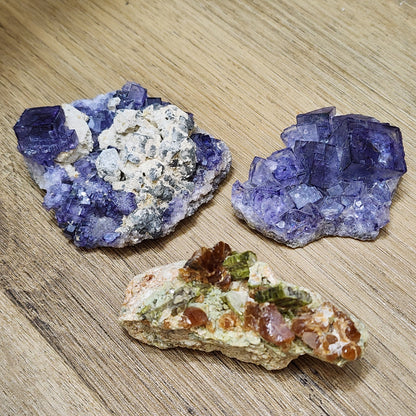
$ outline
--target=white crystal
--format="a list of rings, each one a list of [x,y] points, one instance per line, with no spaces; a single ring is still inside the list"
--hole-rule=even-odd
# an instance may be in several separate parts
[[[106,181],[111,182],[118,181],[120,178],[120,160],[119,155],[116,149],[112,148],[108,148],[103,150],[97,158],[95,162],[98,174]]]

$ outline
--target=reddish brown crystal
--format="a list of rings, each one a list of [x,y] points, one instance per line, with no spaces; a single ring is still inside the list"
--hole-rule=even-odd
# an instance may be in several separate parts
[[[360,340],[361,336],[354,323],[345,313],[337,309],[330,302],[326,302],[314,311],[306,309],[297,317],[292,321],[292,331],[306,343],[310,347],[313,349],[314,354],[327,361],[332,362],[341,357],[346,360],[355,360],[361,356],[361,348],[357,344]]]
[[[341,354],[342,358],[343,358],[347,360],[354,360],[358,358],[361,354],[361,348],[357,345],[355,343],[351,343],[344,346],[343,346]]]
[[[302,341],[309,346],[314,349],[318,347],[320,344],[320,340],[318,334],[314,333],[316,332],[305,331],[302,335]]]
[[[248,302],[246,306],[244,323],[244,327],[258,332],[260,336],[268,342],[278,346],[285,347],[289,346],[295,337],[294,333],[290,329],[286,324],[283,317],[277,309],[276,305],[267,303],[259,304],[252,302]]]
[[[360,339],[361,336],[360,333],[355,326],[354,323],[350,322],[345,329],[345,333],[347,337],[348,338],[352,341],[356,342],[357,343]]]
[[[238,319],[237,315],[233,312],[232,311],[230,312],[224,313],[219,319],[218,323],[221,329],[228,330],[233,328],[237,326],[238,324]]]
[[[210,248],[202,247],[194,253],[190,259],[186,263],[184,267],[180,271],[180,276],[186,281],[199,281],[203,283],[215,285],[224,290],[228,288],[231,282],[231,277],[229,273],[222,265],[225,258],[231,254],[231,249],[229,245],[223,242],[219,242],[214,247]]]
[[[183,316],[182,323],[184,327],[189,328],[206,325],[208,321],[208,318],[205,312],[200,308],[190,306],[192,307],[187,307],[183,313]]]
[[[259,332],[259,317],[261,312],[260,311],[260,306],[258,303],[254,302],[247,302],[246,305],[244,319],[244,328],[254,330],[254,331]]]

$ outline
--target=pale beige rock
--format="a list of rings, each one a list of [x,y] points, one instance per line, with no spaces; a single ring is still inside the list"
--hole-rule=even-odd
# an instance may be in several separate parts
[[[312,320],[304,334],[297,336],[292,331],[293,339],[287,342],[267,342],[260,333],[247,327],[245,321],[249,305],[260,305],[249,295],[253,288],[245,280],[234,281],[226,291],[212,285],[204,286],[184,281],[180,273],[186,262],[182,261],[175,263],[153,268],[133,278],[127,288],[119,319],[122,325],[133,338],[162,349],[181,347],[195,349],[208,352],[219,351],[230,357],[264,366],[268,370],[282,369],[300,355],[308,354],[341,366],[349,360],[344,359],[344,349],[352,346],[354,359],[362,355],[367,343],[368,334],[364,324],[355,318],[351,318],[358,333],[359,341],[352,342],[345,334],[345,328],[352,321],[344,314],[340,316],[336,308],[327,302],[323,302],[320,296],[306,289],[281,281],[267,264],[258,261],[251,266],[249,282],[264,281],[272,287],[280,285],[295,291],[299,289],[310,296],[310,301],[302,315],[299,309],[293,309],[293,313],[284,315],[284,322],[289,331],[298,319],[296,315],[305,316]],[[189,320],[185,313],[189,308],[195,308],[207,317],[207,322],[196,326],[189,326]],[[317,345],[312,348],[318,333],[321,341],[329,338],[324,334],[329,334],[332,338],[330,346]],[[223,321],[228,319],[232,322],[227,326]],[[244,301],[235,300],[236,296]],[[261,303],[267,306],[269,302]]]

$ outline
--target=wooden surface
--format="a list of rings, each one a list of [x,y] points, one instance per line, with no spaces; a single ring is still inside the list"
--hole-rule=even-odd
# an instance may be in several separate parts
[[[416,2],[385,0],[264,0],[162,1],[116,0],[110,1],[0,0],[0,283],[0,415],[413,415],[416,411],[416,319],[416,203],[415,199],[416,133]],[[41,207],[43,194],[32,181],[18,152],[12,127],[24,108],[69,102],[119,88],[127,79],[146,85],[150,95],[159,96],[193,113],[199,126],[227,142],[233,154],[233,170],[212,201],[182,223],[171,236],[130,248],[85,250],[72,246],[57,227],[52,215]],[[212,245],[223,238],[237,250],[254,249],[262,260],[268,261],[286,280],[312,288],[365,321],[371,335],[366,357],[341,369],[305,356],[291,363],[286,370],[271,372],[221,356],[178,349],[163,351],[132,341],[116,322],[127,282],[136,274],[151,267],[189,257],[199,245]],[[295,251],[254,233],[233,216],[230,201],[231,185],[236,179],[245,180],[253,156],[265,156],[283,147],[279,135],[282,129],[294,123],[296,114],[335,104],[341,113],[364,113],[402,128],[408,171],[401,181],[391,209],[391,221],[375,242],[361,242],[350,239],[326,238]]]

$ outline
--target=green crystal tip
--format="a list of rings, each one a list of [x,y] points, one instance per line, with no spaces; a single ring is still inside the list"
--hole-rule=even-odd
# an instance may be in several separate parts
[[[241,280],[248,279],[250,272],[250,268],[257,260],[256,254],[251,251],[246,251],[241,253],[233,252],[230,256],[226,257],[223,263],[223,267],[230,273],[232,280]]]
[[[312,298],[310,294],[304,290],[291,286],[286,285],[282,281],[279,285],[257,291],[255,295],[255,300],[260,303],[269,302],[276,304],[280,308],[291,308],[300,307],[312,303]]]

